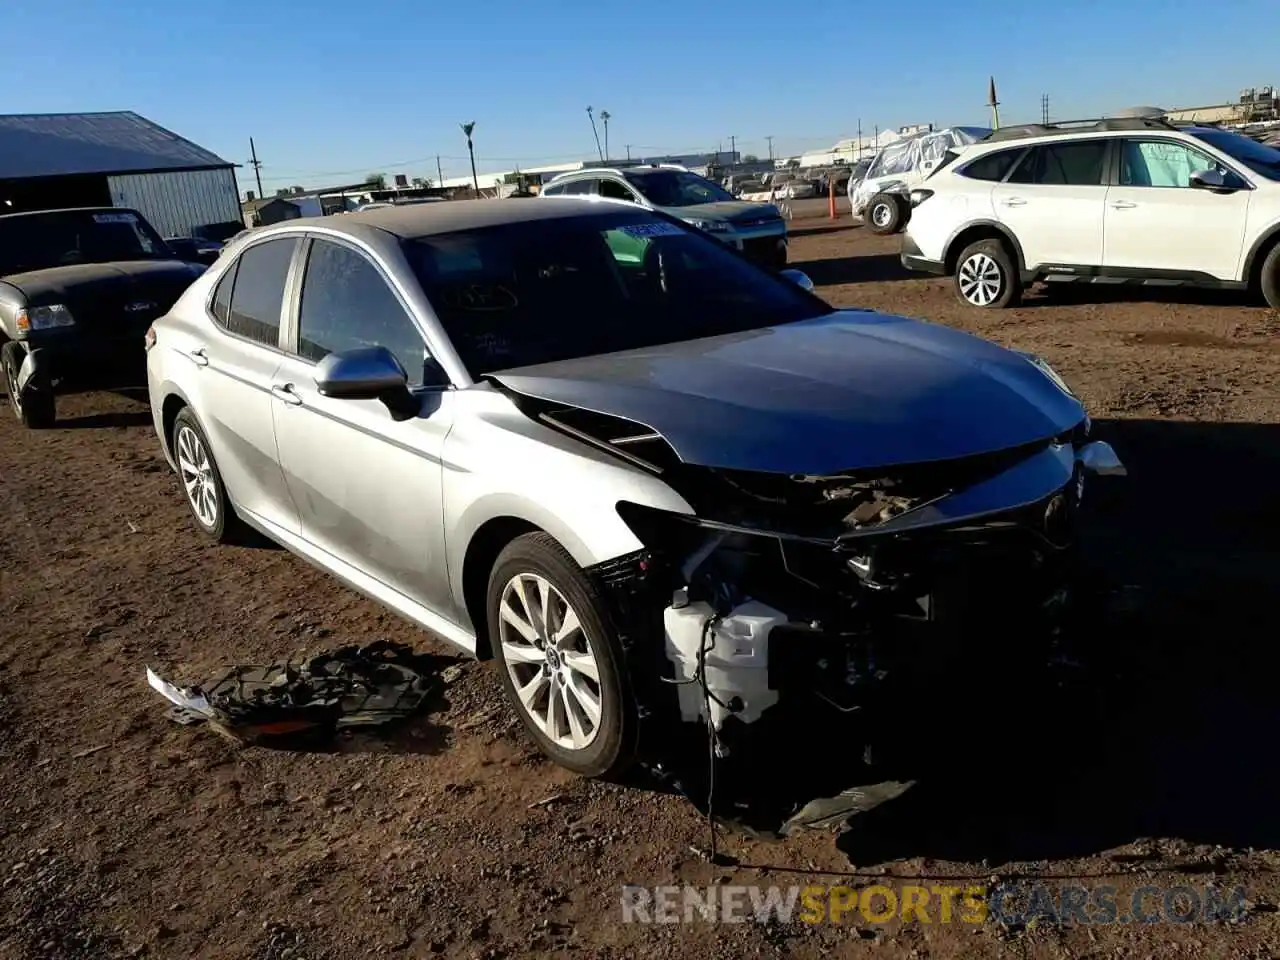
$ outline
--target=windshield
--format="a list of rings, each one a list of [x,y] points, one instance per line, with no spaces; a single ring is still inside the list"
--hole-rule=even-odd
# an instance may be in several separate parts
[[[60,266],[89,263],[171,258],[172,254],[154,230],[135,213],[128,211],[61,210],[44,213],[0,217],[0,276]]]
[[[812,318],[832,312],[831,307],[787,281],[762,271],[708,236],[641,211],[541,220],[424,237],[403,242],[408,260],[465,367],[473,377],[510,368],[621,351],[755,329]]]
[[[1254,173],[1272,180],[1280,180],[1280,149],[1262,144],[1242,135],[1225,131],[1195,132],[1196,137],[1209,144],[1246,166]]]
[[[734,200],[733,196],[712,182],[695,174],[684,171],[663,170],[640,174],[628,173],[626,178],[649,202],[658,207],[679,207]]]

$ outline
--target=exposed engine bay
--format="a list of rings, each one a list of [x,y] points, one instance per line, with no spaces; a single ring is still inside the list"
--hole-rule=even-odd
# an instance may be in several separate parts
[[[709,723],[727,753],[737,731],[758,721],[784,702],[817,702],[838,714],[853,714],[885,698],[898,683],[928,672],[945,675],[974,656],[969,640],[980,640],[984,657],[1005,656],[1000,638],[1009,637],[1010,656],[1043,654],[1070,599],[1077,516],[1087,473],[1123,474],[1124,467],[1107,444],[1091,440],[1087,416],[1068,433],[1005,450],[960,459],[821,475],[785,474],[708,468],[683,462],[659,432],[621,418],[519,397],[520,407],[540,421],[659,475],[695,509],[695,515],[677,514],[623,501],[616,508],[646,550],[593,568],[618,607],[618,628],[636,665],[647,651],[663,650],[655,673],[674,689],[682,721]],[[671,695],[658,684],[649,691],[651,699]]]

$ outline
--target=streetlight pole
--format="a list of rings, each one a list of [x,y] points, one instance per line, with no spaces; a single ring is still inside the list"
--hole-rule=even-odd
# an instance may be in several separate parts
[[[592,128],[600,160],[604,162],[604,153],[601,147],[599,134],[596,126],[594,114],[592,106],[588,105],[586,109]]]
[[[609,122],[611,118],[611,114],[605,109],[600,115],[604,129],[604,157],[606,164],[611,156],[609,149]]]
[[[460,124],[461,128],[465,135],[470,161],[471,169],[473,176],[473,185],[476,197],[479,198],[478,176],[477,178],[472,135],[477,122],[471,121]]]

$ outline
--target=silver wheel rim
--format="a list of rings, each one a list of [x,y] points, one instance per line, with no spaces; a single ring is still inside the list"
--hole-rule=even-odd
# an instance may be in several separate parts
[[[561,592],[543,576],[533,573],[522,573],[510,579],[502,591],[500,602],[500,636],[503,658],[520,705],[539,731],[560,748],[577,751],[588,748],[599,733],[602,717],[600,670],[590,641],[578,617]]]
[[[872,219],[875,226],[884,227],[888,225],[891,219],[892,213],[888,204],[881,203],[874,206],[872,212]]]
[[[986,306],[995,301],[1000,294],[1003,281],[1001,267],[986,253],[977,253],[965,260],[958,271],[958,278],[960,291],[965,300],[975,305]]]
[[[175,444],[180,476],[190,505],[198,521],[206,528],[214,528],[218,518],[218,503],[217,486],[209,457],[198,434],[188,426],[184,425],[179,428]]]

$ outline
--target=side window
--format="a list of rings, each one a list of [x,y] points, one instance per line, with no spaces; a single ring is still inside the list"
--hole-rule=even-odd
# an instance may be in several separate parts
[[[1014,149],[992,153],[975,160],[958,171],[963,176],[968,178],[986,181],[1002,181],[1022,153],[1022,149]]]
[[[566,188],[566,184],[556,184],[544,188],[540,191],[544,195],[549,196],[564,195]]]
[[[600,196],[632,202],[636,201],[635,195],[624,185],[614,180],[606,179],[599,180],[598,192]]]
[[[381,273],[369,259],[345,246],[316,239],[309,253],[302,286],[299,320],[299,354],[307,360],[318,362],[330,353],[382,345],[395,355],[408,374],[410,386],[423,385],[427,354],[423,339],[411,318]]]
[[[1030,151],[1009,177],[1008,183],[1047,185],[1099,186],[1103,183],[1104,164],[1108,141],[1104,139],[1093,139],[1039,145]]]
[[[569,195],[589,195],[595,193],[594,188],[597,181],[593,179],[583,179],[570,182],[565,185],[565,193]]]
[[[1123,142],[1119,183],[1124,186],[1157,187],[1190,187],[1190,177],[1192,173],[1208,170],[1217,170],[1225,174],[1227,170],[1204,154],[1181,144],[1168,141],[1131,139]]]
[[[238,264],[233,263],[217,284],[211,303],[211,311],[217,323],[224,328],[228,327],[230,315],[230,309],[233,287]]]
[[[226,329],[232,333],[272,347],[278,346],[281,311],[288,270],[298,241],[290,237],[271,240],[251,246],[242,253],[235,268],[235,277]]]

